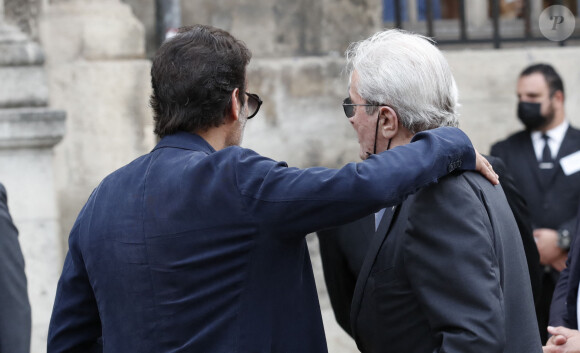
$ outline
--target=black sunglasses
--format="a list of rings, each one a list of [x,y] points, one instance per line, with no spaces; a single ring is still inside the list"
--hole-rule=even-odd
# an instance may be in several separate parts
[[[248,97],[247,103],[248,105],[249,117],[248,115],[247,119],[250,119],[254,117],[258,112],[263,102],[257,94],[249,93],[250,92],[245,92],[245,93]]]
[[[349,118],[354,117],[355,113],[356,106],[381,106],[383,105],[373,104],[353,104],[351,99],[352,98],[348,97],[343,100],[343,101],[342,105],[344,110],[345,115]]]

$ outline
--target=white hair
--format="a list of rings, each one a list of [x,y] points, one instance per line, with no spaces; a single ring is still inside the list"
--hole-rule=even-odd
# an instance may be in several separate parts
[[[456,84],[447,61],[431,40],[423,36],[396,29],[380,31],[368,39],[351,44],[346,52],[347,70],[350,80],[354,70],[358,72],[358,94],[370,104],[387,105],[395,110],[402,125],[414,133],[442,126],[458,126],[458,93]]]

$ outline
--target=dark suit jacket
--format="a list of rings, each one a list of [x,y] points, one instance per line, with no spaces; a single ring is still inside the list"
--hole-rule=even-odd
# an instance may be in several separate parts
[[[333,311],[338,324],[348,333],[352,336],[350,321],[350,313],[353,294],[357,279],[370,243],[375,235],[375,218],[374,213],[350,223],[339,227],[322,230],[317,232],[325,282]]]
[[[369,245],[375,233],[375,222],[374,213],[353,222],[342,226],[319,231],[318,236],[325,281],[333,310],[337,321],[342,328],[352,336],[350,321],[351,304],[356,282]],[[512,178],[506,170],[502,161],[498,158],[487,156],[490,162],[498,175],[510,207],[516,220],[526,256],[534,300],[539,296],[540,281],[539,254],[533,237],[529,215],[525,202],[516,188]]]
[[[403,202],[401,206],[385,215],[371,244],[356,284],[351,313],[352,332],[360,350],[365,353],[379,352],[429,353],[434,352],[537,353],[542,351],[525,257],[517,226],[500,186],[495,187],[478,174],[469,172],[444,178],[438,184],[424,188]]]
[[[540,182],[538,161],[535,155],[530,135],[528,131],[521,131],[492,146],[491,155],[501,158],[512,176],[519,190],[526,200],[534,228],[567,229],[573,236],[575,232],[576,214],[580,198],[580,172],[567,176],[565,175],[559,163],[560,159],[580,150],[580,131],[570,126],[566,133],[556,159],[556,171],[549,185],[545,186]]]
[[[103,352],[114,352],[225,352],[326,352],[326,344],[312,270],[304,235],[317,229],[348,222],[386,206],[398,203],[407,195],[461,165],[467,169],[474,167],[474,155],[466,136],[457,129],[438,129],[418,136],[419,141],[372,157],[362,163],[348,165],[338,170],[321,168],[299,169],[263,157],[252,151],[235,146],[216,151],[199,136],[182,132],[164,137],[154,150],[108,176],[94,191],[80,213],[69,237],[69,249],[59,283],[49,330],[48,352],[85,352],[102,336]]]
[[[0,353],[29,353],[30,349],[31,323],[31,311],[28,298],[27,282],[24,270],[24,260],[18,239],[18,232],[12,221],[7,204],[7,196],[4,186],[0,183]]]
[[[580,281],[580,238],[578,235],[580,228],[577,224],[576,231],[577,232],[568,254],[567,267],[561,273],[554,292],[550,309],[550,319],[549,324],[554,327],[558,326],[562,326],[574,329],[578,329],[577,307],[578,290]],[[580,207],[578,210],[578,219],[580,223]]]
[[[532,224],[528,208],[525,200],[518,188],[515,181],[501,159],[490,156],[486,156],[492,165],[494,170],[500,177],[500,182],[511,210],[516,221],[521,237],[524,250],[526,257],[533,297],[536,303],[541,289],[541,275],[539,263],[539,253],[533,235]]]

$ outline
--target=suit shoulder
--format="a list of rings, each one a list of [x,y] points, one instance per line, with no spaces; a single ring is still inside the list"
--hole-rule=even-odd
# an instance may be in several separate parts
[[[571,125],[569,127],[569,135],[577,139],[580,139],[580,130],[576,128]]]
[[[485,178],[480,173],[473,171],[465,171],[457,173],[453,173],[443,178],[441,178],[439,182],[421,190],[417,194],[418,198],[423,193],[428,193],[432,195],[440,195],[445,198],[449,199],[453,198],[454,199],[466,201],[468,199],[481,199],[481,193],[492,195],[496,193],[498,188],[494,186]]]
[[[522,140],[528,138],[529,134],[527,131],[523,130],[512,134],[503,140],[501,140],[497,142],[492,145],[492,150],[505,148],[513,144],[520,144]]]
[[[490,192],[494,193],[496,189],[500,189],[492,184],[484,177],[480,173],[473,171],[466,171],[462,176],[467,184],[473,189],[482,190],[480,191],[488,193]],[[501,162],[501,158],[499,161]]]
[[[416,194],[416,199],[429,195],[432,197],[438,195],[444,195],[441,197],[449,197],[447,195],[452,195],[456,196],[461,193],[468,191],[470,188],[465,176],[473,174],[480,174],[475,172],[469,171],[464,171],[460,172],[455,172],[448,175],[442,178],[436,183],[425,187],[419,190]]]

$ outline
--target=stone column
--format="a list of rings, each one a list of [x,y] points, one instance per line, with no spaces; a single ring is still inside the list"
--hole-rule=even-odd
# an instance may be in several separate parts
[[[0,12],[0,93],[0,180],[5,186],[8,192],[9,206],[15,223],[19,230],[19,238],[25,259],[30,303],[32,308],[32,334],[31,353],[46,352],[46,336],[57,283],[61,268],[61,240],[58,219],[58,211],[54,185],[53,146],[61,140],[64,133],[65,112],[47,109],[48,99],[48,91],[43,67],[44,57],[40,47],[17,29],[4,21],[3,12]],[[0,10],[3,10],[3,0],[0,0]]]
[[[408,0],[407,5],[407,9],[409,16],[409,22],[414,24],[418,22],[418,10],[417,1],[415,0]]]
[[[531,26],[532,30],[536,30],[539,34],[539,19],[540,15],[543,10],[543,1],[541,0],[530,0],[529,5],[530,3],[530,18]]]
[[[155,143],[152,125],[153,121],[148,102],[150,90],[150,61],[145,59],[145,36],[143,26],[134,16],[129,6],[118,0],[53,0],[46,7],[39,21],[39,35],[47,56],[47,70],[51,105],[64,108],[67,112],[67,133],[62,142],[55,150],[56,176],[56,187],[63,231],[63,239],[67,239],[76,217],[92,191],[105,176],[152,148]]]

